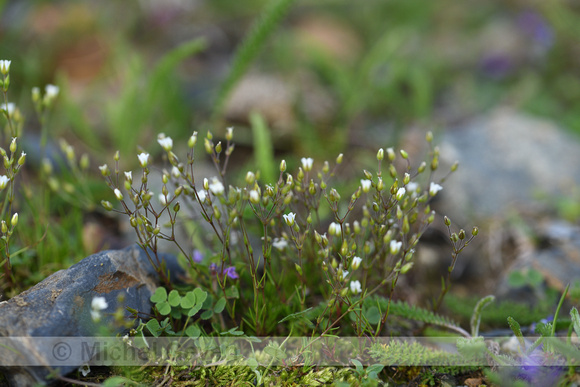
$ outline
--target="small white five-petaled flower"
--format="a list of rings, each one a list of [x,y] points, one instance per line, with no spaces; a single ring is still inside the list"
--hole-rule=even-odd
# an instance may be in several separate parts
[[[351,292],[357,294],[362,292],[362,290],[361,283],[357,280],[350,282],[350,286]]]
[[[288,244],[286,240],[282,238],[274,238],[272,244],[276,249],[280,250],[284,250],[287,246]]]
[[[307,172],[311,170],[313,165],[313,159],[311,158],[302,158],[301,160],[302,166],[305,172]]]
[[[158,142],[164,150],[168,151],[172,151],[171,150],[173,146],[173,140],[169,137],[165,137],[165,135],[161,134],[160,134],[157,141],[159,141]]]
[[[91,305],[91,316],[94,321],[96,321],[100,320],[101,316],[100,311],[104,310],[108,307],[108,303],[107,303],[105,298],[103,297],[95,296],[97,297],[93,297]]]
[[[294,225],[295,221],[295,216],[296,214],[292,212],[288,213],[290,214],[284,214],[283,216],[286,223],[290,227]]]
[[[402,246],[402,242],[400,241],[396,241],[392,240],[390,243],[390,250],[391,254],[396,255],[400,250]]]
[[[143,152],[138,155],[138,158],[141,166],[144,168],[147,166],[149,157],[149,154]]]
[[[362,191],[366,193],[369,192],[372,183],[371,180],[365,179],[361,179],[360,181],[361,183]]]
[[[219,180],[217,177],[213,177],[211,183],[208,184],[209,189],[214,195],[218,196],[223,194],[225,189],[223,185]]]
[[[444,188],[440,185],[432,182],[430,183],[429,192],[430,196],[435,196],[439,191],[443,189]]]

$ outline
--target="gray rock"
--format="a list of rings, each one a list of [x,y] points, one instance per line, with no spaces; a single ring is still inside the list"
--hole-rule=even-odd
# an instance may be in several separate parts
[[[580,144],[579,140],[549,121],[529,116],[504,107],[445,133],[440,144],[442,166],[449,165],[458,160],[461,166],[445,183],[436,207],[440,213],[447,214],[451,219],[465,222],[488,217],[504,217],[509,210],[537,211],[543,209],[547,202],[538,198],[561,194],[565,192],[567,188],[580,183]]]
[[[21,337],[23,351],[16,353],[0,346],[0,368],[11,385],[18,386],[47,383],[47,377],[53,370],[51,359],[53,348],[48,348],[45,341],[33,339],[41,337],[60,337],[97,336],[103,334],[99,329],[105,326],[113,329],[113,334],[121,333],[127,328],[114,324],[114,312],[120,309],[129,317],[128,307],[143,313],[151,313],[150,297],[158,284],[158,276],[144,250],[135,245],[122,250],[105,251],[89,256],[66,270],[62,270],[53,274],[32,288],[9,300],[0,304],[0,337]],[[93,297],[105,297],[108,307],[101,312],[102,318],[97,322],[93,321],[91,314],[91,305]],[[175,257],[170,255],[160,255],[160,259],[164,259],[173,280],[184,274]],[[74,370],[83,364],[60,366],[58,373],[64,375]],[[45,364],[45,367],[34,366],[8,366],[12,364],[29,364],[34,365]]]

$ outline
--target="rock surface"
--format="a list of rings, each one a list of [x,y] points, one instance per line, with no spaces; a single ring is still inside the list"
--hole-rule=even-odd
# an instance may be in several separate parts
[[[531,210],[535,212],[546,206],[547,202],[545,198],[565,193],[568,189],[580,183],[580,141],[548,121],[523,114],[507,108],[500,108],[484,116],[446,132],[439,142],[441,151],[441,163],[450,165],[457,160],[461,163],[458,171],[445,182],[437,208],[439,213],[446,214],[451,218],[464,222],[487,217],[504,217],[511,210]]]
[[[32,385],[47,382],[47,377],[53,369],[51,362],[52,348],[47,348],[34,337],[58,337],[95,336],[104,334],[99,329],[105,326],[115,330],[113,334],[120,333],[127,328],[114,325],[114,313],[118,310],[124,310],[126,317],[131,315],[125,308],[131,308],[143,313],[150,313],[151,309],[150,297],[158,284],[158,276],[144,250],[135,245],[122,250],[105,251],[89,256],[66,270],[62,270],[53,274],[32,288],[9,300],[0,304],[0,337],[22,337],[24,350],[19,354],[0,346],[0,369],[10,384],[16,386]],[[100,312],[102,317],[97,323],[91,317],[91,304],[94,297],[104,297],[108,306]],[[184,274],[175,257],[170,255],[160,255],[160,259],[164,259],[173,279]],[[78,368],[78,366],[61,366],[59,372],[63,375]],[[47,364],[45,367],[18,366],[10,367],[1,367],[9,364]]]

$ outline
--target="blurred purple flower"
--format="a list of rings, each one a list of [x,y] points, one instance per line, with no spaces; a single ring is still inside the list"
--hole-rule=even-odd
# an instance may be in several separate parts
[[[553,45],[554,39],[554,32],[552,28],[543,16],[540,14],[531,10],[527,10],[520,13],[517,18],[518,26],[532,39],[544,49],[548,49]]]
[[[511,73],[513,69],[513,64],[509,57],[503,55],[497,54],[492,54],[484,57],[480,64],[481,71],[487,76],[494,79],[500,79],[505,77]]]
[[[201,252],[199,250],[195,249],[193,252],[193,261],[197,263],[201,263],[203,260],[203,256]]]
[[[225,274],[232,279],[236,279],[240,276],[236,273],[234,265],[230,267],[226,268],[223,273],[224,274]]]

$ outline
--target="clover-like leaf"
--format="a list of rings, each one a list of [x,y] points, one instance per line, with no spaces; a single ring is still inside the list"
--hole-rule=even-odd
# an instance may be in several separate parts
[[[207,292],[202,290],[202,289],[197,288],[192,292],[194,292],[196,301],[196,305],[198,303],[205,303],[203,302],[207,300],[208,294]]]
[[[181,296],[179,295],[178,291],[174,289],[169,294],[167,298],[169,303],[172,307],[176,307],[180,304],[181,300]]]
[[[226,299],[223,297],[216,302],[216,303],[213,310],[214,310],[215,313],[221,313],[225,307],[226,303]]]
[[[202,313],[201,317],[203,320],[207,320],[211,318],[213,315],[213,310],[209,309],[211,310],[207,310],[203,313]]]
[[[171,310],[171,307],[167,301],[163,301],[163,302],[156,303],[156,307],[158,311],[161,315],[166,315],[170,314]]]
[[[167,293],[166,289],[162,287],[158,287],[155,292],[150,298],[150,301],[154,303],[159,303],[167,300]]]
[[[201,332],[200,328],[196,325],[191,325],[185,330],[185,334],[189,337],[191,338],[195,338],[199,337]]]
[[[196,297],[193,291],[189,291],[181,298],[181,302],[180,305],[183,309],[189,309],[191,308],[195,305],[196,301]]]

